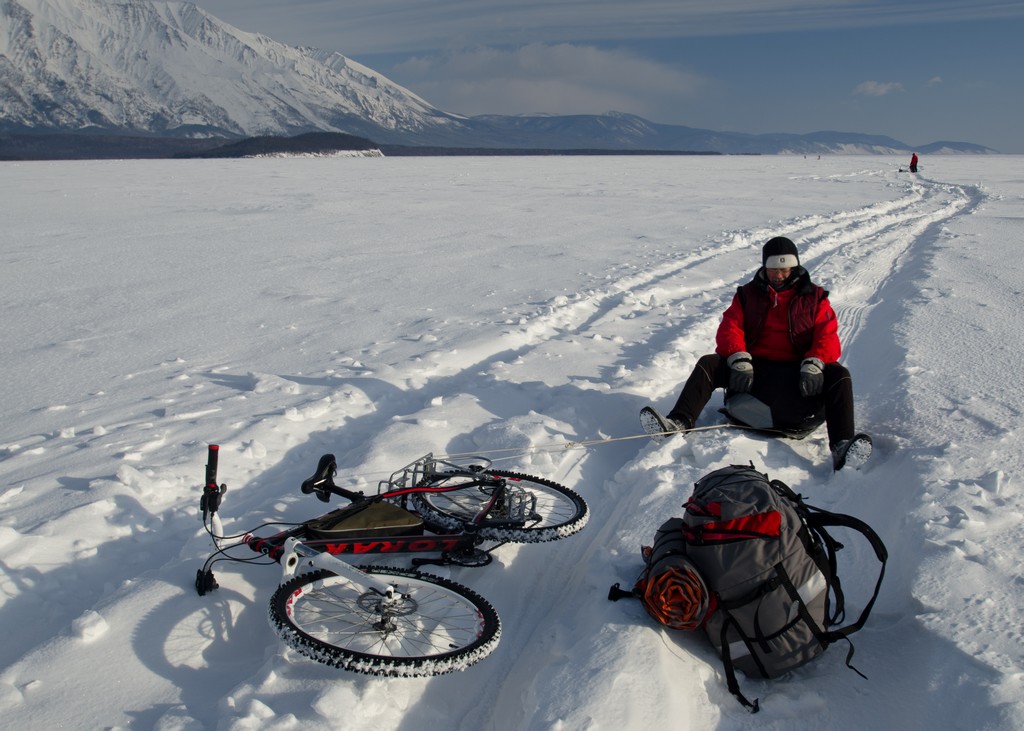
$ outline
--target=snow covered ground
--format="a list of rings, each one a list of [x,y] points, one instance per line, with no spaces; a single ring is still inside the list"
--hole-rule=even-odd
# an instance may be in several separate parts
[[[6,728],[261,729],[748,729],[1024,729],[1024,458],[1021,300],[1024,158],[1008,156],[926,158],[917,177],[897,171],[903,159],[783,157],[406,158],[0,164],[0,299],[3,309],[0,392],[0,714]],[[239,532],[268,519],[303,519],[324,506],[296,489],[324,451],[338,455],[341,484],[366,487],[423,454],[495,450],[496,465],[554,479],[581,492],[593,510],[586,530],[561,542],[501,549],[490,567],[449,571],[492,601],[504,624],[497,652],[463,673],[429,679],[387,680],[345,673],[308,661],[280,644],[265,619],[278,568],[218,564],[219,590],[199,598],[191,583],[210,546],[197,517],[207,443],[220,443],[226,529]],[[662,631],[632,602],[607,602],[609,584],[632,582],[640,568],[639,548],[682,503],[695,479],[716,467],[749,461],[827,508],[860,516],[880,533],[891,552],[887,575],[870,623],[854,639],[863,680],[844,666],[841,646],[777,682],[740,681],[763,710],[752,717],[727,693],[719,660],[701,635]],[[821,433],[799,444],[717,429],[656,445],[638,435],[637,410],[649,401],[667,410],[698,356],[710,350],[722,309],[758,264],[761,243],[778,233],[795,239],[813,276],[831,290],[857,398],[859,427],[875,435],[876,453],[864,470],[832,473]],[[876,565],[867,548],[850,540],[843,569],[853,604],[868,590]],[[714,400],[699,424],[717,423]]]

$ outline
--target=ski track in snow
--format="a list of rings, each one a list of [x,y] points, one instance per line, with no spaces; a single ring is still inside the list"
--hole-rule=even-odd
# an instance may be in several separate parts
[[[528,320],[496,338],[488,338],[463,346],[460,356],[473,364],[459,372],[447,373],[442,365],[391,374],[390,380],[425,384],[395,396],[406,403],[426,403],[479,381],[481,373],[491,380],[487,392],[512,391],[520,408],[532,416],[511,416],[497,435],[490,426],[479,433],[470,428],[450,446],[453,453],[508,444],[528,450],[583,439],[636,434],[635,415],[644,400],[627,394],[656,390],[671,400],[699,356],[711,347],[721,308],[709,305],[709,292],[725,306],[737,286],[749,277],[749,243],[765,240],[772,232],[762,229],[734,234],[672,264],[624,277],[574,300],[556,299]],[[584,466],[573,450],[527,456],[527,468],[575,487],[598,509],[609,504],[649,503],[647,511],[614,511],[571,540],[552,546],[519,548],[504,569],[473,578],[473,585],[486,596],[491,581],[564,588],[561,593],[524,592],[521,604],[501,607],[505,625],[503,644],[488,662],[461,676],[430,680],[432,686],[459,685],[459,693],[442,692],[435,707],[429,685],[408,718],[462,719],[459,728],[576,728],[585,727],[589,719],[573,717],[574,708],[537,708],[527,690],[537,682],[533,669],[540,668],[556,682],[593,683],[592,697],[612,696],[616,675],[633,667],[643,675],[646,658],[594,656],[591,668],[566,668],[564,662],[580,656],[579,647],[612,628],[587,622],[579,626],[565,607],[575,601],[598,601],[615,577],[605,572],[609,563],[624,568],[626,582],[636,570],[636,551],[665,510],[664,501],[652,501],[647,494],[652,478],[665,494],[719,466],[749,458],[795,485],[811,479],[844,481],[844,474],[833,478],[819,434],[811,458],[793,467],[788,453],[801,447],[731,435],[710,437],[705,445],[673,444],[653,451],[646,438],[594,449]],[[976,201],[953,186],[915,186],[901,198],[833,216],[786,221],[779,227],[805,243],[805,261],[818,278],[857,304],[838,309],[848,350],[856,350],[860,324],[872,309],[871,295],[877,294],[918,242],[927,246],[929,228],[969,211]],[[658,654],[662,663],[683,663],[688,677],[661,688],[654,672],[648,700],[633,699],[630,707],[603,709],[602,720],[612,726],[617,711],[629,727],[645,721],[634,716],[647,704],[652,721],[669,716],[665,700],[679,695],[678,714],[693,713],[688,700],[706,693],[718,705],[703,710],[713,715],[732,702],[720,684],[714,654],[696,642],[663,643]],[[529,380],[531,362],[566,356],[578,347],[605,349],[613,379],[572,378],[565,387]],[[731,257],[738,278],[731,282],[701,282],[679,276],[719,257]],[[634,332],[640,318],[652,334],[646,341],[628,342],[618,333],[624,320]],[[617,431],[612,431],[606,412],[609,393],[623,395]],[[636,608],[609,605],[609,614],[625,623],[637,618]],[[403,422],[431,422],[430,408],[403,416]],[[599,393],[601,411],[587,411],[587,391]],[[402,410],[374,396],[380,413]],[[651,362],[654,369],[628,372],[628,364]],[[799,697],[786,705],[794,714],[802,709]],[[451,705],[458,697],[467,699],[462,709]],[[824,714],[823,704],[811,702],[811,707]],[[490,699],[485,708],[478,706],[481,696]],[[678,467],[678,458],[697,467]]]
[[[636,556],[622,534],[634,537],[636,549],[665,514],[664,500],[653,503],[647,492],[652,481],[659,485],[655,492],[671,493],[711,469],[749,459],[795,486],[812,480],[848,483],[857,478],[832,474],[820,431],[808,459],[794,468],[788,452],[806,453],[801,445],[726,435],[650,448],[646,439],[616,451],[617,456],[593,455],[596,466],[574,478],[575,462],[564,456],[549,476],[575,486],[596,505],[654,503],[656,511],[613,511],[559,550],[553,564],[523,553],[510,568],[510,577],[522,576],[523,583],[565,587],[547,602],[531,593],[529,604],[514,608],[494,678],[483,668],[474,673],[472,686],[485,695],[492,682],[502,689],[486,712],[468,705],[462,728],[582,728],[592,719],[573,717],[574,708],[535,708],[536,699],[526,698],[526,689],[537,682],[529,669],[544,668],[556,681],[560,675],[593,684],[592,698],[614,697],[615,677],[633,667],[652,680],[648,698],[601,710],[603,724],[646,725],[641,708],[651,706],[651,724],[662,718],[685,718],[694,710],[688,701],[705,693],[719,705],[702,710],[714,715],[729,702],[718,675],[706,669],[717,661],[709,650],[681,640],[679,650],[666,641],[658,653],[662,662],[683,662],[686,671],[675,675],[672,686],[658,687],[659,678],[674,676],[644,670],[644,658],[594,656],[592,667],[562,669],[559,657],[575,658],[586,653],[558,651],[561,646],[574,647],[610,630],[607,626],[574,625],[563,595],[597,601],[610,578],[602,571],[610,564],[625,568],[620,578],[626,585],[636,571]],[[762,241],[772,235],[767,229],[742,233],[665,267],[618,280],[609,288],[572,303],[558,303],[523,326],[519,334],[528,341],[510,354],[528,372],[530,358],[542,359],[581,343],[609,343],[609,368],[620,368],[610,383],[612,393],[662,391],[670,403],[698,357],[712,348],[721,308],[708,306],[708,291],[717,292],[723,309],[737,286],[749,278],[749,241]],[[862,328],[889,280],[921,249],[931,247],[934,229],[974,210],[981,196],[958,186],[914,185],[902,198],[831,216],[786,221],[778,228],[804,243],[804,260],[817,279],[853,305],[836,306],[847,351],[883,352],[892,346],[886,333]],[[673,285],[682,271],[695,268],[710,259],[733,256],[738,279],[727,283]],[[589,419],[577,405],[568,420],[578,431],[563,436],[569,441],[591,437],[608,428],[603,413]],[[628,343],[616,333],[621,320],[649,319],[650,339]],[[811,699],[810,708],[820,713],[814,725],[830,727],[843,713],[837,708],[832,719],[821,699]],[[633,416],[644,401],[623,408],[619,434],[634,434]],[[537,383],[535,412],[550,414],[547,386]],[[624,372],[628,364],[648,361],[657,367],[658,375]],[[540,649],[517,648],[515,637],[535,637],[542,636]],[[799,694],[787,707],[794,715],[805,710]],[[605,390],[601,381],[575,383],[583,389]],[[671,697],[688,699],[671,712]],[[694,312],[693,317],[672,318],[672,312]],[[573,568],[582,563],[591,569],[582,576]],[[863,329],[872,342],[858,342]],[[876,460],[885,458],[884,438]],[[585,393],[567,403],[585,402]],[[500,345],[489,350],[508,354]],[[709,422],[708,409],[699,424]]]
[[[82,683],[58,691],[78,704],[106,663],[97,639],[115,630],[149,671],[167,679],[169,697],[132,721],[140,728],[347,728],[346,717],[359,707],[359,728],[563,729],[650,728],[670,718],[675,728],[840,728],[867,703],[883,706],[891,727],[940,728],[969,716],[932,698],[933,688],[975,684],[1011,698],[1021,690],[966,655],[915,625],[910,614],[929,611],[926,597],[949,589],[916,586],[910,610],[898,590],[883,595],[867,629],[854,638],[871,693],[843,665],[841,647],[778,682],[741,681],[749,697],[761,697],[765,710],[752,719],[729,697],[716,655],[700,637],[654,630],[637,603],[604,601],[609,584],[631,582],[639,569],[639,549],[664,518],[679,511],[684,487],[715,467],[750,461],[771,475],[813,493],[812,503],[882,522],[890,510],[919,511],[920,495],[884,506],[886,486],[871,483],[875,471],[912,479],[931,447],[908,449],[913,433],[877,430],[883,422],[910,427],[915,391],[883,392],[878,385],[906,351],[900,331],[870,323],[905,323],[906,283],[923,278],[938,242],[958,218],[974,213],[986,199],[980,188],[922,180],[897,187],[894,198],[850,210],[795,218],[752,229],[724,232],[691,251],[646,269],[617,273],[595,289],[553,298],[495,333],[461,341],[457,358],[440,354],[369,373],[357,359],[315,384],[263,374],[239,376],[208,369],[200,378],[230,388],[189,395],[187,411],[175,412],[174,391],[197,383],[184,363],[162,362],[169,391],[155,395],[151,419],[106,424],[89,435],[28,435],[5,446],[7,461],[47,452],[49,460],[68,461],[94,441],[119,454],[124,465],[105,481],[113,498],[101,503],[105,480],[69,485],[60,514],[39,512],[49,540],[65,540],[67,555],[104,555],[89,582],[61,574],[80,570],[73,563],[50,572],[11,568],[29,563],[34,525],[0,528],[4,582],[16,586],[1,615],[18,633],[7,638],[36,663],[75,663]],[[362,470],[338,477],[363,490],[395,469],[394,454],[421,455],[433,435],[448,436],[448,454],[512,449],[514,465],[495,455],[496,465],[554,479],[579,491],[594,513],[584,532],[553,544],[502,547],[488,569],[441,569],[494,601],[504,627],[497,652],[466,673],[421,680],[386,680],[346,675],[347,683],[275,642],[264,617],[276,569],[218,567],[219,591],[200,600],[187,583],[208,545],[196,531],[195,505],[176,499],[199,483],[196,465],[169,465],[165,474],[132,466],[216,414],[249,392],[278,393],[290,404],[281,414],[261,413],[233,426],[241,452],[255,461],[247,472],[221,475],[230,484],[223,514],[227,531],[247,529],[263,517],[305,515],[303,498],[280,489],[304,477],[294,471],[328,451]],[[753,270],[751,251],[780,231],[800,242],[803,262],[832,295],[858,400],[858,426],[876,435],[876,455],[862,472],[833,474],[821,431],[803,442],[773,441],[726,429],[656,445],[637,435],[636,413],[648,401],[668,408],[699,356],[711,351],[721,312]],[[944,505],[941,474],[928,484],[937,512],[925,527],[885,536],[892,554],[925,531],[937,550],[976,553],[978,562],[1005,560],[983,555],[964,528],[978,509]],[[38,695],[55,693],[43,677],[26,684],[14,665],[0,680],[0,705],[19,718],[47,719]],[[78,512],[107,511],[120,537],[97,546],[74,540]],[[871,664],[892,643],[903,643],[905,660],[893,660],[885,677],[872,677]],[[1019,504],[988,528],[1020,538]],[[998,500],[1003,477],[990,474],[971,489],[982,499]],[[598,372],[575,372],[572,357],[581,352],[605,364]],[[852,564],[873,575],[873,556],[851,545]],[[115,670],[119,696],[131,697],[133,675]],[[914,567],[891,568],[889,583],[911,583]],[[714,399],[697,425],[718,423]],[[145,496],[145,508],[125,497],[124,484]],[[552,360],[564,362],[562,382],[550,380]],[[168,529],[187,543],[184,550],[169,549]],[[0,504],[25,500],[18,489],[6,490]],[[316,385],[317,398],[302,403],[303,386]],[[1001,720],[987,709],[974,728]],[[707,277],[704,271],[737,273],[730,281]],[[572,703],[583,694],[593,700],[585,709]],[[33,479],[31,462],[15,484]],[[574,442],[609,439],[584,450]],[[929,661],[925,677],[910,663]],[[852,580],[848,595],[867,590]],[[290,427],[302,423],[301,443]]]

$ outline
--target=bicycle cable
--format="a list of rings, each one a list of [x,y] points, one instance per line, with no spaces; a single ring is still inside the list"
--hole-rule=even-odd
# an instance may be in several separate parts
[[[244,532],[233,535],[216,536],[212,531],[208,525],[204,522],[204,526],[208,535],[212,538],[219,541],[225,541],[230,540],[237,541],[263,528],[272,526],[291,527],[297,527],[304,524],[301,522],[270,521],[261,524]]]
[[[559,444],[538,445],[529,447],[502,448],[469,452],[433,455],[434,459],[440,461],[498,454],[509,452],[515,453],[489,460],[495,462],[513,460],[537,454],[583,449],[611,443],[662,436],[669,436],[678,432],[672,431],[655,433],[646,433],[600,439],[567,441]],[[687,432],[703,431],[730,428],[740,428],[755,429],[741,424],[717,424],[688,429]],[[377,476],[385,476],[394,474],[393,470],[381,470],[348,475],[352,477],[371,478]]]
[[[617,442],[659,436],[669,436],[678,432],[674,431],[665,431],[656,433],[646,433],[600,439],[570,441],[560,444],[539,445],[525,448],[507,448],[461,453],[454,453],[435,456],[438,460],[464,458],[509,452],[517,452],[517,454],[497,458],[491,461],[500,461],[514,459],[540,453],[566,451]],[[736,424],[717,424],[688,429],[687,432],[692,432],[728,428],[754,428]]]

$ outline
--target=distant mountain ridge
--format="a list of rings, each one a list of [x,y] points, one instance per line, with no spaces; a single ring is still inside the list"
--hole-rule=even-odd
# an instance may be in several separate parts
[[[167,139],[166,148],[206,149],[199,139],[294,135],[312,132],[335,132],[364,137],[383,145],[473,148],[578,149],[716,152],[726,154],[879,154],[917,152],[985,153],[995,151],[971,143],[943,142],[914,146],[886,137],[834,132],[807,134],[737,134],[654,123],[634,115],[612,112],[602,115],[462,116],[444,112],[378,73],[337,53],[286,46],[265,36],[235,29],[189,2],[160,2],[156,0],[0,0],[0,155],[11,155],[11,146],[33,147],[32,135],[67,133]]]
[[[958,142],[940,142],[915,146],[884,136],[825,131],[806,134],[752,134],[721,132],[683,126],[654,123],[635,115],[616,112],[600,115],[564,115],[508,116],[488,115],[469,118],[470,123],[478,125],[481,136],[488,134],[504,140],[505,145],[522,146],[529,141],[539,147],[603,147],[623,149],[676,150],[730,154],[881,154],[902,153],[914,150],[924,154],[939,152],[980,154],[996,152],[978,144]]]

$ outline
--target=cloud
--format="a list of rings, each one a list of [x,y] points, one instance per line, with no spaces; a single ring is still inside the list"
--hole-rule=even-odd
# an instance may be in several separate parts
[[[925,86],[930,87],[940,85],[944,82],[941,76],[936,76],[929,79]]]
[[[477,43],[493,47],[510,47],[532,42],[555,43],[597,43],[610,39],[631,40],[721,36],[913,25],[1024,17],[1024,4],[1002,0],[928,0],[878,0],[854,2],[850,0],[690,0],[670,2],[663,0],[550,0],[524,3],[519,0],[332,0],[195,0],[198,5],[244,30],[261,31],[277,39],[301,39],[301,44],[315,46],[357,57],[362,54],[413,53],[445,48],[453,39],[462,44]]]
[[[860,95],[881,97],[894,93],[904,92],[904,88],[902,84],[898,82],[888,82],[866,81],[856,86],[853,93]]]
[[[389,73],[391,79],[417,90],[418,94],[439,108],[468,115],[489,113],[512,114],[528,112],[562,114],[628,111],[656,120],[677,107],[681,99],[693,96],[708,85],[708,81],[696,74],[640,57],[627,51],[602,49],[587,45],[533,43],[513,49],[482,47],[416,56],[395,66]]]

